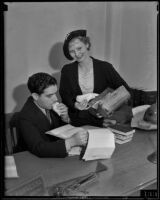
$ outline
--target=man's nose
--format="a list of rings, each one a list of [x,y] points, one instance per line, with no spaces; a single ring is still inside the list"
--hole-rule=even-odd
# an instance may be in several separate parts
[[[53,101],[57,101],[58,99],[56,95],[53,96]]]

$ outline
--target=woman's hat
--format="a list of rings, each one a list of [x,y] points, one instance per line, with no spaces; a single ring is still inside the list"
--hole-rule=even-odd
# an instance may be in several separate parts
[[[64,42],[63,47],[63,51],[66,58],[70,60],[72,60],[74,59],[70,56],[68,48],[69,42],[74,38],[81,36],[82,37],[86,37],[87,31],[82,29],[80,30],[76,30],[69,33],[67,35]]]

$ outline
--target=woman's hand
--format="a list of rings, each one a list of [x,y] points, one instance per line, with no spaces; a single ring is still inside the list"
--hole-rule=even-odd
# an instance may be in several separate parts
[[[86,110],[88,105],[88,101],[86,99],[81,102],[75,102],[75,108],[77,108],[79,110]]]

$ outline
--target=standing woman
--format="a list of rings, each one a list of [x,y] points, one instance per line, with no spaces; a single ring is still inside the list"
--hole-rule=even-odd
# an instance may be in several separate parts
[[[87,30],[76,30],[71,32],[66,36],[63,47],[63,51],[66,58],[73,61],[72,63],[64,65],[61,72],[60,89],[59,88],[60,95],[62,99],[62,102],[68,106],[71,123],[76,126],[89,125],[102,126],[105,120],[92,115],[89,111],[84,109],[86,106],[86,102],[85,100],[80,103],[75,102],[78,95],[93,93],[99,94],[104,91],[108,87],[116,89],[122,85],[129,91],[130,89],[126,82],[124,81],[110,63],[96,59],[90,56],[89,51],[91,47],[90,39],[87,35]]]

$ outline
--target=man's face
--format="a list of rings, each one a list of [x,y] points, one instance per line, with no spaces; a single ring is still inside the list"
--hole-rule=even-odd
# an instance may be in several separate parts
[[[57,89],[57,85],[52,85],[50,86],[44,90],[44,91],[41,95],[37,95],[36,103],[42,108],[47,109],[52,109],[52,104],[56,102],[57,100],[57,94],[56,96]]]

